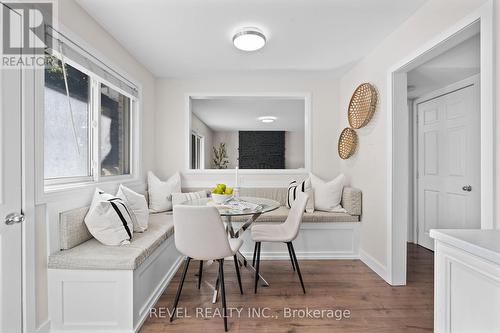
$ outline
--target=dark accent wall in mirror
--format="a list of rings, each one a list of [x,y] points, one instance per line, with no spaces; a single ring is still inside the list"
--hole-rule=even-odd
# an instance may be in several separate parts
[[[239,169],[285,169],[285,131],[239,131]]]

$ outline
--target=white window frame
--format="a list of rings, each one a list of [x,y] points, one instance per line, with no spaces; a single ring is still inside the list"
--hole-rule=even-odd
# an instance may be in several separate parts
[[[90,163],[91,176],[57,178],[45,180],[44,171],[44,119],[45,105],[44,100],[45,78],[45,68],[38,68],[35,73],[36,81],[35,90],[37,111],[35,116],[36,142],[36,171],[35,169],[37,202],[44,201],[45,197],[65,191],[79,189],[112,183],[138,183],[141,172],[141,154],[140,150],[141,142],[141,127],[142,119],[140,110],[142,106],[142,86],[121,70],[115,70],[116,66],[109,66],[137,87],[139,92],[137,97],[133,96],[125,91],[66,57],[64,57],[64,62],[85,74],[89,76],[91,86],[89,102],[94,104],[90,106],[89,137]],[[101,83],[117,91],[130,99],[130,144],[129,173],[125,175],[101,176],[100,149],[100,87]],[[94,54],[99,54],[77,38],[71,38]],[[57,58],[61,59],[60,53],[52,52]],[[109,65],[109,61],[102,61]]]

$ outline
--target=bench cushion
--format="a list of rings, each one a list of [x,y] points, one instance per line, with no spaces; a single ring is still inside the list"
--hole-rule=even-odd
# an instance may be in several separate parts
[[[355,216],[345,213],[338,213],[318,211],[314,211],[314,213],[304,213],[302,221],[311,223],[318,222],[359,222],[359,216]],[[289,208],[282,206],[275,210],[261,215],[255,222],[284,222],[287,217],[289,212]],[[249,216],[239,216],[237,217],[233,217],[231,221],[238,222],[243,222],[248,220]]]
[[[120,246],[107,246],[102,244],[93,238],[77,246],[67,250],[60,251],[49,256],[48,268],[53,269],[71,269],[94,270],[134,270],[140,265],[169,237],[173,235],[173,220],[172,215],[164,214],[151,214],[147,231],[140,233],[135,233],[133,238],[131,244]]]

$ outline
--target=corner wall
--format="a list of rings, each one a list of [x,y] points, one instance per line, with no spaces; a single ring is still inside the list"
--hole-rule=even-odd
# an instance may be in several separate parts
[[[387,133],[389,126],[386,121],[387,117],[387,100],[388,90],[387,83],[388,71],[392,66],[428,41],[435,37],[484,4],[485,0],[430,0],[351,70],[341,78],[340,87],[340,110],[347,109],[350,97],[356,86],[363,82],[369,82],[375,85],[379,94],[379,103],[373,120],[368,126],[357,131],[359,139],[357,152],[354,157],[349,160],[341,162],[341,169],[351,180],[352,185],[363,190],[363,221],[361,235],[361,251],[365,256],[365,262],[369,262],[382,277],[386,278],[388,240],[387,203],[389,190],[387,186]],[[348,125],[343,117],[343,127]],[[499,60],[497,53],[497,65]]]

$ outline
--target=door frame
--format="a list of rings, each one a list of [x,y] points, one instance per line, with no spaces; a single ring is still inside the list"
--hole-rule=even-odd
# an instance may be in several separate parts
[[[475,24],[480,24],[481,40],[481,63],[480,67],[481,77],[480,81],[481,140],[481,229],[494,229],[495,178],[494,161],[495,124],[494,109],[494,39],[493,0],[488,0],[484,5],[440,34],[393,65],[388,72],[387,78],[388,86],[388,104],[387,121],[388,125],[387,140],[387,189],[388,197],[386,210],[388,222],[387,247],[387,271],[386,280],[392,285],[406,285],[406,265],[407,255],[406,246],[409,211],[410,181],[410,163],[411,159],[407,148],[409,144],[409,119],[407,99],[407,72],[411,70],[442,52],[444,47],[451,39]]]
[[[412,138],[413,142],[412,146],[413,152],[412,156],[413,164],[412,162],[413,169],[412,182],[413,202],[411,203],[413,206],[412,212],[413,224],[413,241],[415,244],[419,244],[418,230],[419,226],[418,213],[419,209],[418,192],[418,165],[419,161],[418,148],[418,109],[418,104],[424,103],[433,99],[438,98],[456,91],[472,86],[474,87],[474,99],[479,102],[480,96],[479,94],[480,90],[480,74],[476,74],[469,77],[451,84],[439,89],[426,94],[421,97],[417,98],[412,101],[413,107],[413,114],[410,115],[412,123]]]

